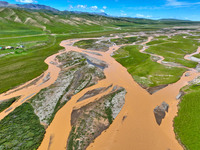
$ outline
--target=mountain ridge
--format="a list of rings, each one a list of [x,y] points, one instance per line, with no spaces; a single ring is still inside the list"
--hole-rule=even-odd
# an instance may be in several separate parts
[[[72,11],[66,10],[62,11],[60,10],[46,5],[38,4],[29,3],[25,4],[11,4],[6,1],[0,1],[0,7],[6,7],[17,8],[21,8],[33,10],[48,10],[54,12],[64,12],[76,14],[88,14],[104,16],[110,17],[114,17],[116,16],[111,16],[104,12],[90,12],[76,11]],[[160,21],[191,21],[189,20],[176,19],[170,18],[163,18],[161,19],[157,19]],[[132,17],[115,17],[118,18],[131,18],[138,19],[153,20],[151,19],[144,18]]]
[[[57,12],[55,11],[61,11],[59,10],[54,8],[46,5],[36,4],[29,3],[27,4],[11,4],[6,1],[0,1],[0,7],[7,7],[22,8],[33,9],[38,10],[43,9],[53,11]]]

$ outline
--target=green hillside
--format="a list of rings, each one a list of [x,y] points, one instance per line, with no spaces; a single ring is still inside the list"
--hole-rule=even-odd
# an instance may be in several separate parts
[[[117,33],[144,31],[150,31],[160,29],[166,27],[172,27],[178,25],[193,25],[199,22],[184,21],[170,21],[163,20],[165,21],[134,18],[122,18],[103,16],[97,14],[81,13],[62,11],[55,12],[47,10],[34,10],[19,8],[2,8],[0,10],[0,46],[13,46],[24,45],[26,48],[15,50],[0,50],[0,86],[0,93],[4,92],[12,88],[28,81],[36,77],[46,70],[48,66],[43,62],[47,57],[55,53],[63,47],[58,46],[60,42],[65,39],[87,37],[95,37],[104,36]]]

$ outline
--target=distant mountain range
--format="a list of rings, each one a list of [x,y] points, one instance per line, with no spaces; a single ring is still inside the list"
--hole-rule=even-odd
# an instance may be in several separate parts
[[[52,7],[44,5],[38,4],[34,4],[30,3],[26,4],[11,4],[5,1],[0,1],[0,7],[3,7],[18,8],[30,9],[35,10],[46,10],[56,12],[61,12],[61,11]],[[90,12],[74,11],[70,11],[66,10],[62,12],[64,12],[74,14],[88,14],[97,15],[106,16],[108,17],[109,15],[103,12]],[[168,18],[166,19],[160,19],[160,21],[190,21],[188,20],[184,20],[174,19]],[[142,18],[134,18],[137,19],[144,19]]]
[[[0,1],[0,7],[8,7],[21,8],[34,9],[38,10],[43,9],[53,11],[60,11],[57,9],[53,8],[49,6],[37,4],[11,4],[5,1]]]
[[[4,1],[0,1],[0,7],[17,7],[17,5],[8,3],[9,2]]]
[[[11,4],[5,1],[0,1],[0,7],[4,7],[17,8],[22,8],[36,10],[47,10],[55,12],[59,12],[60,10],[54,8],[49,6],[38,4],[30,4],[32,3],[28,4]],[[88,13],[90,12],[73,11],[67,11],[66,9],[66,12],[77,14],[85,13],[98,15],[107,16],[108,16],[107,14],[102,12],[98,13],[99,12],[94,12]]]
[[[105,13],[95,13],[97,12],[92,13],[76,11],[60,11],[57,9],[48,6],[37,4],[11,4],[4,1],[0,1],[0,31],[27,30],[42,30],[49,33],[56,33],[60,34],[67,33],[75,33],[97,31],[104,31],[123,30],[123,29],[127,30],[131,30],[135,28],[142,28],[146,30],[153,27],[156,29],[160,27],[164,27],[190,25],[199,25],[200,22],[196,22],[184,20],[167,19],[155,20],[148,19],[142,18],[117,17],[110,16]]]
[[[191,20],[186,20],[176,19],[170,18],[166,18],[164,19],[158,19],[161,21],[175,21],[173,22],[180,21],[189,21]]]

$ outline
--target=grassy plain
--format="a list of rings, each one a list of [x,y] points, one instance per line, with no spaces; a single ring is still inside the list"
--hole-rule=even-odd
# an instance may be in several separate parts
[[[47,65],[44,62],[45,58],[55,53],[59,50],[64,49],[58,45],[63,40],[73,38],[91,37],[95,37],[106,36],[110,34],[130,32],[147,31],[151,31],[161,29],[161,28],[179,25],[198,24],[198,22],[184,22],[156,21],[145,19],[116,18],[100,16],[99,15],[81,14],[74,14],[63,12],[54,13],[47,11],[36,11],[26,10],[11,8],[4,8],[0,13],[2,18],[0,21],[0,46],[10,44],[8,45],[15,46],[21,44],[26,45],[25,49],[15,50],[10,50],[0,51],[0,55],[12,52],[14,53],[0,58],[0,93],[4,92],[19,85],[28,81],[38,76],[47,69]],[[27,22],[27,18],[32,17],[34,24],[30,24]],[[20,17],[21,22],[14,21],[16,17]],[[134,38],[127,40],[133,42]],[[41,21],[40,19],[46,20],[48,22]],[[78,23],[75,25],[69,24],[71,23]]]
[[[48,67],[44,62],[45,59],[49,56],[56,53],[57,52],[62,49],[64,48],[60,46],[59,45],[62,40],[63,40],[75,38],[84,38],[95,37],[106,36],[114,33],[125,32],[120,30],[121,31],[115,30],[113,31],[104,31],[88,32],[76,34],[67,34],[47,35],[39,36],[38,38],[34,36],[35,41],[33,40],[35,42],[40,44],[36,45],[29,45],[30,47],[25,50],[22,51],[22,52],[9,55],[2,57],[0,57],[0,93],[2,93],[17,86],[26,82],[38,76],[44,72],[47,68]],[[14,50],[7,50],[0,52],[1,53],[5,53],[13,51]],[[14,39],[8,39],[10,40],[16,43]],[[32,41],[31,37],[29,41]],[[45,41],[46,37],[48,39]],[[12,45],[12,42],[9,43]],[[4,39],[0,39],[0,41],[2,40]],[[26,42],[28,42],[27,39]],[[21,38],[24,39],[26,38]]]
[[[96,45],[95,42],[98,40],[92,39],[88,40],[82,40],[75,43],[74,46],[77,46],[81,48],[86,49],[90,48]]]
[[[199,83],[195,84],[193,84],[182,88],[182,91],[186,93],[185,94],[181,99],[181,101],[179,105],[179,109],[177,117],[175,117],[174,122],[174,130],[177,136],[177,137],[186,148],[186,149],[191,150],[199,150],[200,144],[200,128],[199,130],[200,122],[199,114],[200,110],[200,92]]]
[[[0,113],[3,111],[15,102],[18,98],[19,97],[16,97],[12,98],[2,102],[1,104],[0,102]]]
[[[45,133],[45,129],[44,128],[40,123],[39,118],[35,115],[33,107],[29,103],[25,103],[18,107],[12,112],[10,114],[0,121],[0,149],[25,149],[34,150],[38,148],[42,140]]]
[[[111,39],[111,42],[113,42],[117,44],[117,45],[126,44],[132,44],[132,43],[146,39],[148,38],[146,37],[125,37],[123,38]]]
[[[173,36],[173,37],[166,40],[166,44],[164,41],[153,41],[148,44],[153,46],[151,46],[146,50],[147,52],[157,54],[162,56],[166,59],[163,61],[173,62],[184,65],[184,66],[192,68],[196,67],[197,63],[195,62],[189,61],[184,59],[184,57],[186,54],[190,54],[196,51],[200,43],[196,40],[188,38],[183,38],[183,36],[181,35],[175,35],[177,36]],[[154,44],[157,43],[155,44],[157,45],[152,45],[152,42]]]
[[[151,56],[147,54],[140,53],[139,51],[142,47],[137,45],[135,46],[127,46],[122,48],[117,51],[113,57],[120,63],[125,67],[127,68],[128,72],[132,75],[136,82],[137,82],[145,87],[152,87],[160,85],[168,84],[173,83],[180,79],[182,75],[186,70],[187,69],[173,67],[169,67],[159,64],[158,63],[151,60]]]

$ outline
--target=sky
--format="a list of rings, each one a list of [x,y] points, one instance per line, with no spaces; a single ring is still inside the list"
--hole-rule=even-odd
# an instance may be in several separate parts
[[[108,14],[113,16],[130,17],[146,18],[151,19],[156,19],[167,18],[180,19],[189,20],[200,21],[200,0],[6,0],[10,3],[29,3],[42,4],[50,6],[56,8],[60,10],[79,11],[90,12],[104,12]]]

